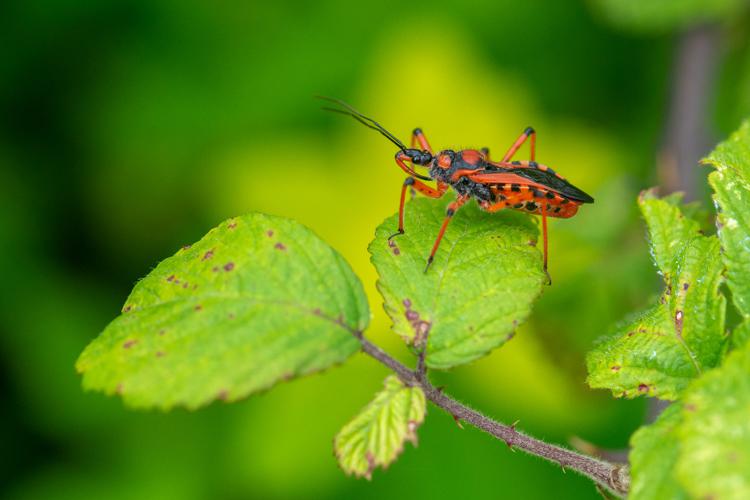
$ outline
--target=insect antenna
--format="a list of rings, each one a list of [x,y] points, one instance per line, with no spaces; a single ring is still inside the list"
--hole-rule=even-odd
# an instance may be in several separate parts
[[[344,108],[342,109],[324,106],[322,109],[329,111],[351,116],[352,117],[367,127],[377,131],[393,143],[403,151],[407,149],[405,145],[397,138],[376,121],[370,118],[365,116],[344,101],[326,96],[314,96],[317,98],[334,103]]]

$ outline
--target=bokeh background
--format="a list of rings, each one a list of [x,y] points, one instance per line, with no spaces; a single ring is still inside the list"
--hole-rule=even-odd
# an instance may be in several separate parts
[[[589,481],[517,452],[471,428],[459,429],[450,417],[431,406],[418,444],[370,482],[347,477],[338,469],[331,448],[333,434],[380,388],[386,370],[361,354],[341,368],[286,384],[237,404],[215,404],[198,412],[132,412],[116,399],[82,392],[73,364],[80,351],[117,314],[133,283],[161,260],[226,218],[256,210],[291,217],[307,224],[345,256],[363,279],[375,313],[368,336],[405,360],[408,356],[382,311],[366,249],[376,225],[396,210],[402,174],[393,164],[393,145],[348,118],[321,112],[313,94],[345,98],[405,140],[413,127],[423,127],[434,147],[488,147],[501,154],[528,124],[538,130],[538,156],[597,199],[574,219],[551,222],[551,270],[554,280],[512,342],[477,363],[435,376],[455,396],[538,437],[560,443],[585,441],[610,452],[625,449],[629,435],[649,416],[644,401],[619,401],[585,386],[584,352],[616,321],[647,303],[659,289],[634,201],[639,190],[657,184],[705,201],[704,173],[695,160],[750,112],[750,22],[745,0],[588,1],[354,2],[343,0],[251,2],[31,0],[0,5],[0,301],[0,494],[7,498],[237,499],[361,498],[599,498]]]

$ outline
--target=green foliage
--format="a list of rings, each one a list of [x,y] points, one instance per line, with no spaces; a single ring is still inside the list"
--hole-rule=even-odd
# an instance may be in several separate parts
[[[365,249],[377,224],[393,211],[401,173],[390,161],[393,146],[375,133],[321,112],[308,96],[319,91],[349,98],[406,141],[412,126],[423,126],[435,147],[488,145],[499,156],[527,123],[540,130],[538,157],[599,196],[575,218],[551,225],[553,287],[547,287],[523,336],[451,378],[450,391],[474,398],[486,410],[522,420],[527,428],[559,440],[572,420],[585,435],[606,435],[607,446],[621,445],[628,430],[641,420],[642,401],[626,402],[587,397],[573,366],[593,336],[627,308],[648,276],[633,234],[631,194],[635,182],[653,176],[652,149],[663,122],[674,39],[665,36],[640,40],[620,36],[585,11],[594,2],[452,2],[399,4],[399,23],[372,23],[394,13],[390,2],[274,2],[216,5],[198,2],[136,2],[16,2],[8,12],[1,85],[7,116],[0,163],[4,280],[2,353],[5,387],[2,440],[6,466],[2,489],[12,498],[150,497],[347,498],[400,496],[419,474],[419,488],[409,488],[410,498],[505,496],[531,498],[599,498],[583,479],[507,450],[488,450],[486,438],[474,432],[457,438],[453,424],[431,426],[409,468],[393,466],[373,484],[344,477],[324,448],[333,422],[344,423],[362,389],[359,381],[380,376],[382,368],[367,360],[288,384],[236,406],[218,405],[195,414],[178,411],[168,416],[120,411],[120,401],[80,392],[80,380],[70,366],[87,342],[117,315],[111,304],[121,305],[132,285],[183,242],[194,241],[222,219],[253,210],[282,214],[307,224],[347,258],[373,300],[379,299]],[[711,112],[713,130],[725,130],[742,112],[735,94],[750,87],[750,73],[736,77],[750,18],[736,18],[716,68],[726,84],[713,92],[731,112]],[[450,25],[450,29],[420,29],[420,66],[435,68],[448,59],[482,74],[473,78],[393,77],[393,55],[404,49],[403,25]],[[374,335],[391,322],[377,303],[372,302]],[[304,434],[289,432],[304,420]],[[313,402],[326,399],[322,412]]]
[[[674,196],[658,199],[650,191],[639,196],[639,205],[648,225],[653,257],[663,276],[666,287],[658,302],[644,313],[618,327],[614,335],[599,345],[588,355],[589,385],[595,388],[608,388],[617,396],[632,398],[644,394],[670,400],[675,399],[691,380],[718,363],[726,340],[724,332],[725,299],[718,291],[723,272],[718,238],[699,235],[697,222],[685,216],[679,205],[679,197]]]
[[[342,257],[304,227],[290,220],[256,214],[229,220],[160,264],[134,288],[120,315],[82,353],[75,367],[84,375],[84,387],[119,394],[132,406],[169,408],[179,405],[193,409],[218,399],[236,400],[290,378],[325,369],[346,359],[359,349],[358,337],[369,322],[369,311],[361,284]],[[693,216],[701,211],[695,206],[682,206],[680,194],[658,199],[651,190],[641,194],[638,203],[648,226],[651,254],[666,286],[657,303],[644,313],[625,323],[588,355],[589,384],[629,398],[643,394],[676,401],[654,424],[642,428],[632,437],[633,498],[740,497],[750,496],[750,355],[747,282],[750,266],[748,258],[748,129],[747,125],[707,159],[718,168],[711,176],[720,213],[719,236],[705,236]],[[539,232],[525,215],[515,213],[487,214],[472,203],[454,216],[431,269],[424,273],[425,258],[433,244],[449,201],[419,199],[408,204],[405,235],[388,240],[398,221],[395,215],[379,226],[369,250],[380,277],[378,286],[395,329],[417,352],[425,348],[427,366],[445,369],[475,360],[506,341],[527,316],[545,281],[536,240]],[[389,376],[376,398],[335,436],[334,452],[344,472],[369,479],[376,467],[388,467],[403,450],[406,440],[416,444],[416,430],[425,418],[426,400],[422,389],[406,385],[396,376]],[[726,359],[725,299],[719,291],[727,264],[729,284],[744,321],[734,330],[732,352]]]
[[[674,468],[679,456],[679,441],[676,427],[681,422],[682,408],[678,402],[669,407],[662,413],[654,424],[642,427],[631,437],[631,444],[632,450],[629,457],[632,477],[630,497],[644,500],[654,500],[669,499],[678,500],[687,497],[684,493],[675,476]]]
[[[403,450],[406,441],[417,444],[416,430],[423,421],[426,410],[426,401],[422,388],[405,386],[396,376],[388,376],[385,380],[383,390],[377,393],[374,399],[352,420],[341,429],[334,440],[334,451],[342,469],[349,474],[370,479],[375,467],[387,468]]]
[[[680,28],[701,23],[725,20],[741,11],[746,5],[745,0],[594,0],[598,8],[612,23],[631,29],[644,31],[655,30],[666,30]]]
[[[491,214],[482,211],[472,202],[461,208],[450,223],[429,271],[424,273],[426,261],[445,215],[447,200],[415,199],[406,206],[405,234],[388,241],[398,226],[396,215],[387,219],[376,229],[376,238],[368,247],[379,276],[378,287],[385,301],[384,308],[393,321],[393,330],[410,344],[419,348],[427,336],[426,365],[433,368],[448,368],[475,360],[510,339],[515,329],[530,313],[532,303],[539,295],[545,279],[541,266],[540,251],[534,246],[539,233],[526,215],[509,212]]]
[[[750,414],[750,344],[729,355],[721,367],[710,371],[692,383],[685,393],[683,400],[670,406],[654,424],[642,428],[634,434],[631,442],[632,450],[630,457],[633,479],[630,497],[639,499],[680,498],[748,498],[750,494],[750,426],[747,421]]]
[[[696,256],[697,266],[684,257],[697,242],[713,241],[714,237],[691,236],[693,230],[685,231],[690,224],[678,217],[672,224],[671,235],[664,241],[655,234],[654,217],[647,215],[656,260],[664,274],[669,289],[676,290],[688,268],[695,267],[703,292],[684,305],[683,336],[686,345],[690,345],[686,330],[691,318],[701,340],[694,352],[698,361],[702,351],[724,357],[713,362],[721,365],[694,378],[681,393],[669,394],[681,397],[651,425],[644,427],[633,435],[630,459],[632,467],[632,498],[750,498],[750,354],[750,324],[748,320],[750,264],[748,255],[750,194],[750,126],[747,122],[729,140],[719,145],[706,161],[717,168],[709,177],[718,211],[717,226],[722,249],[720,259],[715,242],[705,249],[703,257]],[[724,322],[723,297],[716,297],[716,289],[725,266],[735,305],[744,319],[732,333],[732,349],[727,356],[719,341]],[[647,352],[634,346],[631,355],[636,363],[645,363]],[[589,358],[592,379],[602,367],[591,361],[602,354],[596,351]],[[671,248],[678,248],[673,260],[659,258]],[[658,219],[661,227],[670,227],[669,221]],[[674,293],[661,301],[669,303],[673,300]],[[662,323],[672,318],[664,316]],[[662,214],[670,207],[663,207]]]
[[[735,348],[741,347],[750,341],[750,321],[745,320],[736,327],[733,331],[731,337],[732,342],[732,346]]]
[[[730,139],[720,144],[704,161],[717,169],[709,175],[709,181],[714,191],[714,199],[719,211],[717,218],[718,235],[724,250],[722,254],[727,271],[727,282],[732,294],[734,304],[745,320],[750,320],[750,121],[746,121],[737,132],[732,135]]]
[[[683,421],[679,429],[681,452],[677,467],[678,477],[692,497],[699,498],[750,498],[750,344],[728,356],[721,367],[708,373],[692,384],[684,399]]]
[[[359,349],[359,343],[351,332],[364,330],[369,320],[369,311],[361,284],[343,258],[308,229],[293,221],[277,217],[254,214],[225,221],[194,245],[185,247],[161,263],[135,286],[119,316],[82,353],[76,364],[86,388],[120,394],[130,406],[170,408],[177,405],[195,409],[216,399],[232,401],[272,386],[279,381],[322,370],[343,361]]]

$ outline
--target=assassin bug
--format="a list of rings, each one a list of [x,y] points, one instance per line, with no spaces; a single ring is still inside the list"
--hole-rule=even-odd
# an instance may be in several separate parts
[[[365,116],[343,101],[333,98],[318,96],[337,105],[341,108],[323,107],[327,110],[351,116],[364,125],[379,132],[399,148],[395,156],[396,164],[408,174],[402,186],[399,210],[399,223],[397,232],[390,236],[389,240],[404,233],[404,210],[406,191],[411,188],[430,198],[441,198],[451,186],[457,194],[456,200],[449,204],[442,224],[427,261],[425,272],[429,269],[448,225],[457,210],[473,197],[484,211],[494,212],[507,208],[541,216],[543,235],[543,266],[550,284],[551,279],[547,271],[548,255],[547,217],[569,218],[575,215],[580,205],[595,202],[592,197],[573,185],[550,168],[535,161],[536,131],[528,126],[499,161],[491,161],[488,148],[455,150],[446,149],[435,154],[421,128],[414,129],[411,139],[411,147],[407,148],[401,141],[374,120]],[[530,140],[530,161],[512,161],[513,157],[526,140]],[[421,175],[413,169],[417,166],[427,168],[429,176]],[[435,189],[421,181],[435,180],[437,184]]]

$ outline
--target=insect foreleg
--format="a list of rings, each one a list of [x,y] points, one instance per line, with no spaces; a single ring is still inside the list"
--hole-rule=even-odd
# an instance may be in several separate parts
[[[411,147],[415,148],[418,143],[421,149],[427,151],[432,154],[434,153],[430,145],[423,132],[420,128],[415,128],[413,131],[411,141]]]
[[[448,185],[442,182],[438,182],[437,189],[435,189],[412,177],[407,177],[402,186],[399,210],[399,222],[398,231],[390,236],[389,240],[400,234],[404,234],[404,215],[406,192],[409,188],[413,189],[430,198],[439,198],[443,196],[448,189]]]

